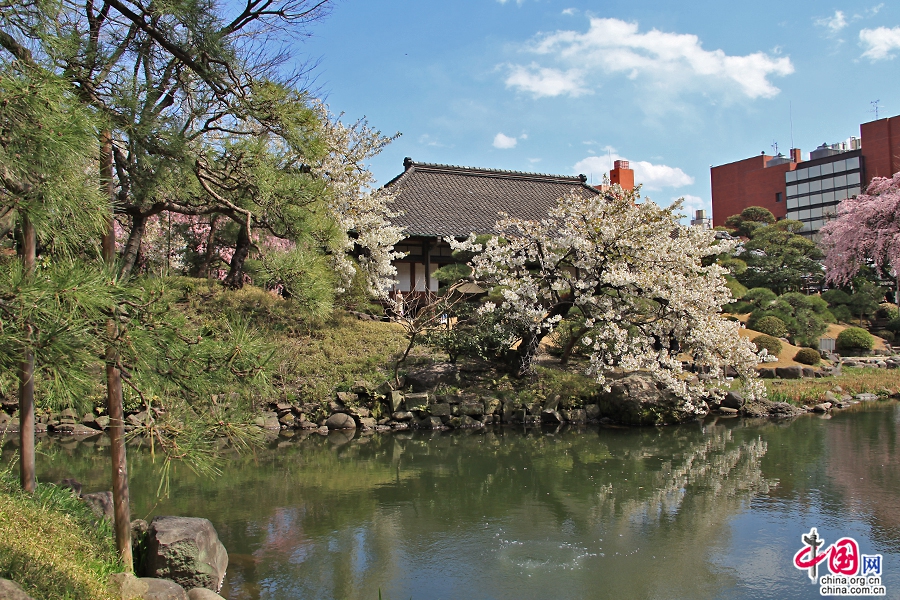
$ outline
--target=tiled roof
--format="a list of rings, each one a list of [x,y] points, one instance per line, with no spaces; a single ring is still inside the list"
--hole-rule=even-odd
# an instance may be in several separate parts
[[[403,213],[392,219],[393,223],[405,227],[408,236],[461,236],[494,232],[500,211],[521,219],[538,220],[545,218],[561,197],[573,190],[586,196],[600,194],[597,190],[585,184],[585,176],[564,176],[424,163],[417,163],[408,158],[404,162],[405,172],[386,184],[385,188],[393,188],[398,193],[391,209]]]

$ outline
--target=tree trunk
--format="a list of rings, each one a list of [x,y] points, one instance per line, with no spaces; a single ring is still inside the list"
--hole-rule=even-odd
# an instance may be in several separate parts
[[[29,346],[32,332],[30,325],[26,325],[26,346],[23,350],[23,354],[19,372],[19,391],[18,395],[19,405],[20,435],[21,452],[20,463],[20,477],[22,488],[27,492],[34,492],[36,483],[35,470],[35,429],[34,406],[34,352]],[[29,274],[33,273],[36,259],[36,232],[27,214],[22,214],[22,241],[21,254],[24,270]]]
[[[587,327],[582,327],[576,332],[572,334],[563,349],[560,360],[561,365],[567,365],[572,353],[573,353],[575,346],[589,330]]]
[[[118,366],[118,353],[113,341],[118,335],[116,320],[110,318],[107,323],[107,333],[111,342],[106,351],[107,399],[107,409],[110,420],[109,429],[111,452],[113,496],[116,542],[118,552],[126,571],[133,571],[133,561],[131,540],[130,505],[124,432],[124,415],[121,376]],[[106,186],[106,191],[111,202],[108,226],[102,241],[103,257],[108,266],[112,267],[116,261],[114,223],[112,202],[116,201],[113,177],[112,139],[109,131],[103,131],[101,135],[101,178]]]
[[[200,268],[199,274],[204,277],[210,277],[213,257],[215,253],[215,240],[217,232],[217,227],[219,218],[218,214],[212,216],[210,223],[210,230],[206,245],[206,250],[204,254],[204,258]]]
[[[227,287],[233,289],[240,289],[243,285],[243,265],[249,253],[251,242],[248,228],[246,224],[242,224],[238,234],[236,248],[230,264],[230,270],[223,283]]]
[[[129,237],[124,250],[120,272],[120,276],[123,280],[129,277],[137,261],[141,246],[143,236],[145,231],[147,216],[138,211],[130,215],[132,219],[132,223]]]

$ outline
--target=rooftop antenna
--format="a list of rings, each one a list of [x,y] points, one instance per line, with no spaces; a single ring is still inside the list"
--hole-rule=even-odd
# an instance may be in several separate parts
[[[611,148],[609,147],[608,146],[609,165],[610,170],[612,170],[613,166],[611,155]]]
[[[875,120],[879,119],[878,115],[879,111],[879,106],[880,100],[875,100],[870,102],[873,108],[867,112],[874,112],[875,116]]]
[[[771,146],[773,148],[774,154],[776,157],[778,154],[778,145],[777,141],[773,140],[773,142]]]
[[[790,131],[791,147],[792,151],[795,148],[794,143],[793,133],[792,110],[792,101],[789,101],[789,109],[790,127]]]

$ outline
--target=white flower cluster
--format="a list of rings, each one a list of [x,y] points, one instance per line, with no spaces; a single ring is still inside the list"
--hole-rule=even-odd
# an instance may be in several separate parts
[[[374,179],[366,164],[367,160],[376,155],[395,138],[383,136],[362,120],[348,126],[342,123],[339,115],[333,115],[323,103],[316,105],[322,125],[322,135],[328,151],[324,158],[312,168],[314,173],[328,182],[328,201],[331,212],[342,232],[348,232],[343,241],[343,251],[332,254],[333,268],[342,278],[344,285],[348,285],[359,267],[366,275],[369,292],[377,296],[383,296],[393,283],[396,270],[390,261],[403,255],[393,251],[393,246],[403,237],[402,228],[390,224],[389,219],[397,215],[388,208],[393,199],[393,194],[383,189],[373,189]],[[355,263],[350,257],[356,247],[361,250]]]
[[[477,279],[502,291],[503,303],[496,308],[540,338],[552,331],[563,318],[584,317],[587,332],[581,342],[590,349],[590,371],[602,384],[611,370],[647,371],[660,383],[688,401],[722,393],[726,383],[726,367],[733,367],[747,386],[746,392],[753,398],[765,393],[754,372],[758,359],[752,344],[738,335],[739,323],[728,321],[721,315],[721,307],[732,300],[723,275],[726,270],[714,264],[705,266],[702,259],[731,250],[733,243],[714,240],[714,232],[680,225],[676,216],[680,204],[664,209],[649,201],[636,203],[637,196],[616,186],[605,196],[585,198],[575,192],[563,198],[545,220],[539,222],[505,218],[497,224],[505,239],[493,238],[480,248],[472,239],[452,244],[454,248],[479,252],[470,264]],[[683,370],[684,361],[709,370],[705,381]]]

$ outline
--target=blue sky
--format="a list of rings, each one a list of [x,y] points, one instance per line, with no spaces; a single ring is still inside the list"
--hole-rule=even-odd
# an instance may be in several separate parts
[[[773,141],[786,154],[792,142],[805,153],[824,142],[834,143],[859,134],[859,124],[874,119],[872,101],[879,100],[879,117],[900,115],[900,2],[808,2],[760,3],[539,0],[338,0],[330,16],[310,29],[311,37],[293,45],[297,57],[318,60],[315,83],[333,110],[352,120],[364,116],[383,133],[403,133],[370,165],[380,185],[401,172],[403,156],[419,161],[559,174],[586,173],[597,183],[615,158],[628,159],[644,187],[644,195],[663,205],[685,196],[687,210],[710,207],[709,167],[772,151]]]

